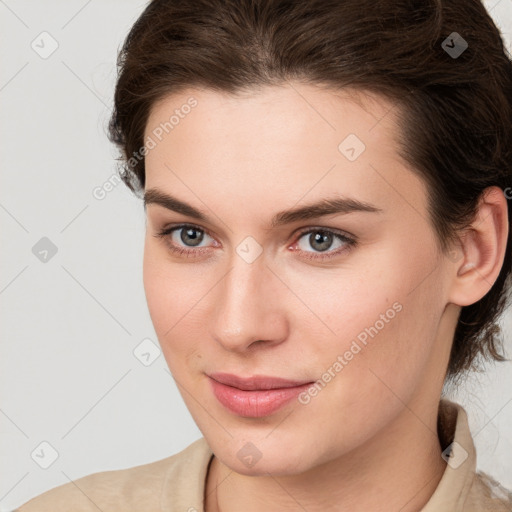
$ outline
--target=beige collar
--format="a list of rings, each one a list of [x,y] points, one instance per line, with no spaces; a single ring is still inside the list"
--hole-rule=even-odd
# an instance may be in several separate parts
[[[476,468],[476,452],[470,431],[466,412],[461,406],[446,399],[441,399],[439,406],[438,428],[441,444],[447,465],[442,477],[435,491],[421,512],[456,512],[462,510],[474,480]]]

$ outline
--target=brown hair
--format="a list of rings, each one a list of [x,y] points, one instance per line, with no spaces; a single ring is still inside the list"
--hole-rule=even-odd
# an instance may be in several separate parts
[[[441,249],[447,254],[460,231],[474,220],[479,199],[486,187],[497,186],[507,191],[512,184],[512,64],[497,28],[480,1],[473,0],[226,0],[152,0],[133,25],[118,56],[118,79],[115,92],[115,104],[109,127],[109,137],[122,151],[121,179],[138,195],[145,187],[145,166],[139,150],[144,147],[144,133],[151,108],[161,98],[195,86],[234,94],[268,85],[279,85],[288,79],[340,89],[344,87],[381,94],[399,107],[401,155],[428,186],[429,215]],[[455,333],[447,376],[453,377],[469,369],[476,369],[477,356],[505,361],[500,351],[502,333],[497,321],[507,305],[512,262],[511,233],[509,229],[506,254],[500,274],[489,292],[476,303],[462,308]],[[449,54],[447,46],[454,48],[454,31],[469,45],[460,55]],[[510,206],[507,217],[512,226]]]

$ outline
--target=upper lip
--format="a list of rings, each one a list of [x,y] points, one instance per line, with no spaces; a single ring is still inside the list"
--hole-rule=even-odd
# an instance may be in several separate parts
[[[312,381],[300,380],[291,380],[278,377],[260,375],[244,378],[232,374],[224,373],[213,373],[207,375],[212,379],[223,384],[235,387],[241,390],[266,390],[284,388],[294,387],[313,382]]]

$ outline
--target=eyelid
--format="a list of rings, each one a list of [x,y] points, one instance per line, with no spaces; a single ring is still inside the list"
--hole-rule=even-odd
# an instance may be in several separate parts
[[[301,228],[296,231],[295,237],[299,238],[303,235],[312,231],[323,231],[333,233],[345,237],[345,238],[356,239],[355,235],[343,230],[336,228],[326,226],[315,225]]]

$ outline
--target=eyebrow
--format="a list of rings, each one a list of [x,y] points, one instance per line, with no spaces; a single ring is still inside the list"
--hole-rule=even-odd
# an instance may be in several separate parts
[[[303,206],[281,211],[274,215],[270,224],[271,228],[274,228],[298,221],[307,220],[331,214],[346,214],[354,212],[366,212],[381,213],[383,210],[369,203],[350,198],[338,196],[324,198],[316,202]],[[210,222],[207,214],[196,208],[168,194],[154,188],[146,191],[144,195],[144,208],[149,204],[157,204],[169,210],[206,222]]]

